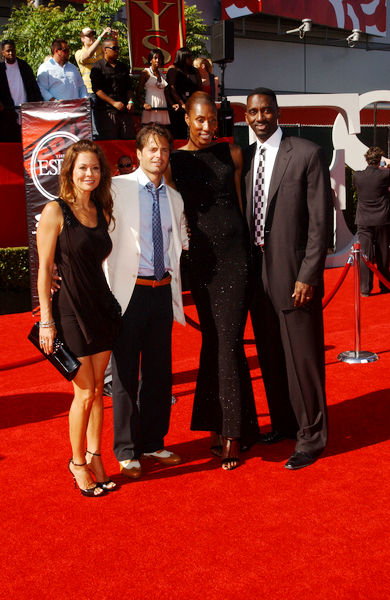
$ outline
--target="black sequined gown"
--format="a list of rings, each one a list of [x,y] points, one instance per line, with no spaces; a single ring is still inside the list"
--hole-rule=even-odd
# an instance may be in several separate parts
[[[121,314],[120,306],[109,289],[101,264],[111,251],[112,244],[108,231],[107,223],[101,208],[97,206],[98,223],[96,227],[86,227],[75,216],[68,205],[61,199],[56,199],[63,211],[64,221],[63,228],[58,238],[55,253],[55,262],[62,280],[60,290],[53,295],[53,316],[59,336],[76,356],[86,356],[112,349],[114,340],[120,328]]]
[[[249,240],[245,222],[240,212],[234,182],[234,167],[228,143],[221,143],[196,151],[179,150],[171,154],[171,167],[173,179],[184,200],[185,210],[191,232],[189,251],[189,275],[192,294],[198,313],[202,335],[202,345],[191,426],[193,430],[214,431],[228,437],[240,437],[243,443],[253,441],[259,434],[250,375],[243,347],[243,336],[247,312],[247,298],[249,251]]]

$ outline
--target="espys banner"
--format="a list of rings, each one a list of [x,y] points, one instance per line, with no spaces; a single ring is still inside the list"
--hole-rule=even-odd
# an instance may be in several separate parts
[[[185,34],[184,17],[184,0],[176,0],[169,2],[161,0],[126,0],[129,38],[133,72],[139,72],[147,66],[147,56],[153,48],[160,48],[164,56],[165,69],[172,64],[177,50],[184,45]]]
[[[26,103],[21,106],[22,128],[22,137],[28,235],[31,290],[33,308],[38,305],[37,282],[38,259],[36,244],[36,230],[42,210],[47,202],[55,199],[58,194],[58,177],[65,152],[69,146],[80,139],[92,138],[90,99],[80,99],[78,100]]]

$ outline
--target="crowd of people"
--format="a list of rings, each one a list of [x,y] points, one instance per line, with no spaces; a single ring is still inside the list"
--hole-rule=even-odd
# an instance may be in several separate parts
[[[171,336],[173,319],[185,325],[181,289],[180,258],[183,247],[189,251],[189,281],[200,322],[202,344],[191,425],[191,429],[210,432],[210,452],[220,459],[222,470],[230,471],[240,466],[240,455],[257,443],[274,444],[287,437],[296,439],[296,449],[284,466],[292,471],[308,466],[318,458],[327,443],[327,420],[322,315],[323,269],[330,238],[332,207],[329,172],[320,147],[306,140],[284,137],[278,125],[278,107],[274,91],[258,87],[248,97],[246,121],[256,134],[257,142],[243,151],[234,144],[216,142],[217,108],[209,94],[195,90],[184,103],[184,119],[189,131],[188,143],[172,153],[172,135],[167,126],[152,122],[142,126],[136,136],[137,170],[108,180],[106,159],[93,141],[83,140],[68,148],[60,176],[59,198],[45,206],[37,230],[39,261],[38,288],[41,307],[40,342],[44,352],[51,352],[55,336],[60,335],[82,364],[73,382],[74,397],[69,416],[72,453],[69,468],[83,495],[97,497],[115,489],[115,483],[106,475],[101,456],[103,374],[111,354],[114,436],[114,451],[122,475],[135,479],[142,477],[142,460],[153,460],[166,466],[179,464],[182,458],[163,444],[169,427],[172,398]],[[272,431],[260,434],[249,370],[243,347],[244,326],[250,309],[271,417]],[[151,58],[149,77],[158,80],[161,57]],[[62,279],[51,303],[50,298],[55,264]]]
[[[13,142],[21,140],[19,107],[25,102],[69,100],[88,97],[91,105],[92,135],[94,140],[135,139],[136,129],[134,121],[135,99],[141,110],[141,124],[160,123],[170,128],[174,138],[183,139],[187,138],[187,128],[184,117],[184,104],[194,91],[203,90],[210,94],[213,100],[217,97],[219,85],[217,77],[212,74],[212,62],[208,59],[196,59],[196,67],[190,50],[186,47],[180,48],[177,52],[173,65],[164,73],[164,55],[160,49],[151,50],[148,59],[148,66],[141,72],[138,82],[131,76],[126,65],[118,59],[120,49],[116,31],[107,26],[96,38],[96,32],[87,26],[80,33],[81,48],[76,51],[74,56],[77,67],[71,62],[68,41],[60,38],[53,40],[50,54],[38,68],[36,79],[27,62],[17,58],[14,40],[2,41],[2,60],[0,67],[0,142]]]

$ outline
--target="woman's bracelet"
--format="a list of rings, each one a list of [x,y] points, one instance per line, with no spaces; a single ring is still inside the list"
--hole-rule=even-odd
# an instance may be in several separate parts
[[[53,320],[45,322],[39,321],[39,327],[42,328],[49,328],[54,326],[55,325],[55,321]]]
[[[102,38],[100,34],[97,39],[100,43],[102,40]]]

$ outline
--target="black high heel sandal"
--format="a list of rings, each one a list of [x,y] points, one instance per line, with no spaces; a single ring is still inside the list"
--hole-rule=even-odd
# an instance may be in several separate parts
[[[99,497],[105,495],[105,491],[102,486],[97,483],[94,487],[86,489],[81,488],[78,484],[75,475],[72,471],[70,467],[71,463],[75,466],[82,467],[88,464],[85,462],[81,464],[74,463],[73,458],[69,459],[68,468],[73,478],[75,489],[79,488],[82,495],[88,497]],[[103,491],[99,494],[95,494],[95,490],[99,488]]]
[[[117,490],[116,489],[116,483],[111,480],[109,477],[106,481],[102,482],[97,482],[97,486],[102,488],[103,490],[108,492]],[[93,456],[99,456],[100,458],[101,454],[99,453],[95,453],[91,452],[88,450],[86,450],[86,454],[89,454]],[[88,468],[94,473],[91,463],[88,463]],[[114,485],[112,487],[108,487],[110,483]]]
[[[223,470],[232,470],[238,467],[240,463],[239,453],[240,449],[239,438],[231,438],[223,437],[223,444],[221,464]]]

